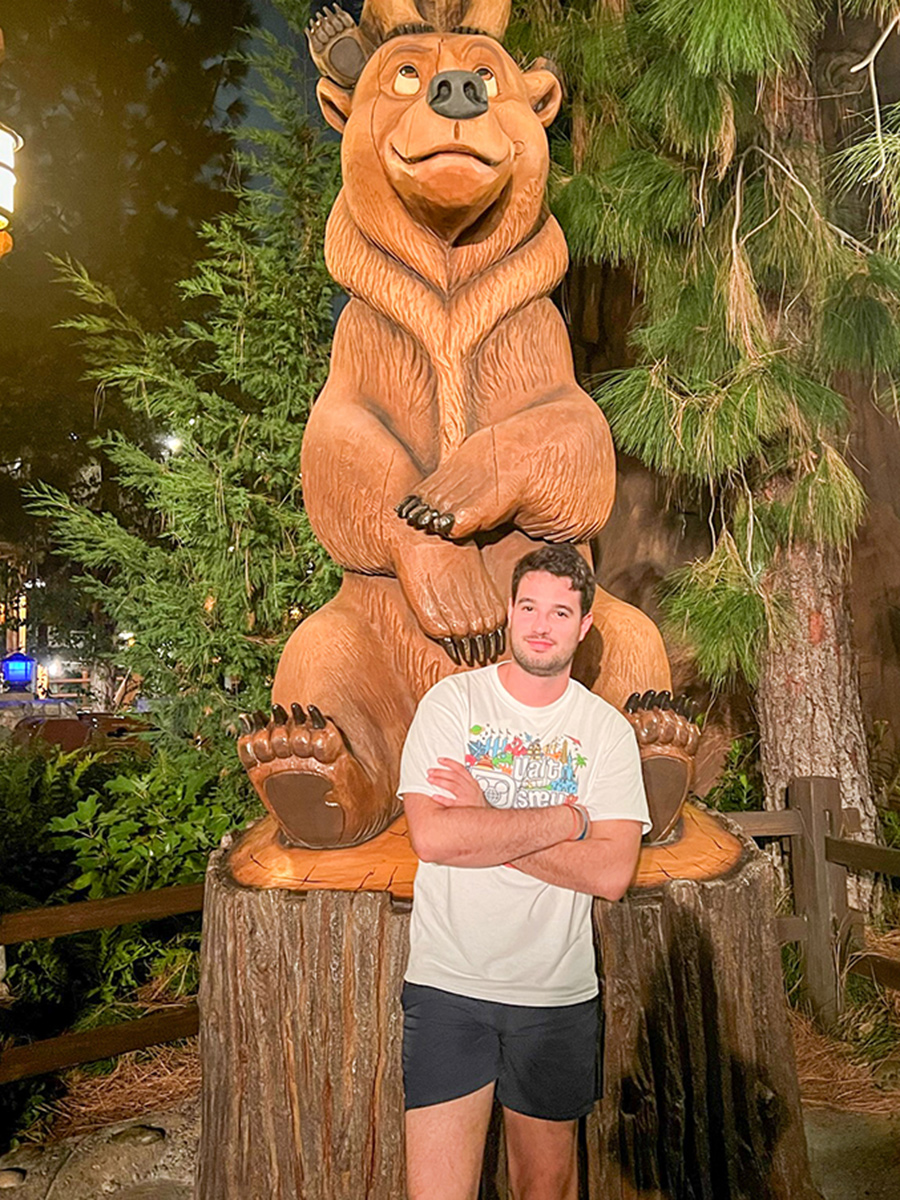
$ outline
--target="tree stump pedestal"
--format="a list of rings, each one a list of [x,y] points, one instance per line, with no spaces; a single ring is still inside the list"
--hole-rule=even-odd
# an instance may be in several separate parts
[[[415,864],[401,820],[380,838],[354,850],[301,855],[280,850],[263,820],[211,857],[205,898],[201,995],[202,1121],[196,1200],[401,1200],[405,1197],[400,992],[406,959],[411,886]],[[771,865],[732,825],[688,806],[682,838],[671,846],[644,850],[636,884],[621,903],[595,902],[594,923],[604,985],[604,1090],[581,1130],[581,1197],[601,1200],[817,1200],[811,1183],[775,930]],[[502,1148],[490,1138],[481,1195],[487,1200],[507,1197]]]

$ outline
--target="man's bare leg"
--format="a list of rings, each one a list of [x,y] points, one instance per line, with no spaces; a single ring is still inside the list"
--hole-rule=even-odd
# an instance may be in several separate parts
[[[486,1135],[491,1113],[495,1084],[491,1082],[475,1092],[444,1103],[408,1110],[405,1119],[406,1140],[407,1184],[409,1200],[477,1200]]]
[[[504,1108],[503,1113],[511,1195],[514,1200],[577,1200],[577,1121],[555,1121],[538,1119]]]

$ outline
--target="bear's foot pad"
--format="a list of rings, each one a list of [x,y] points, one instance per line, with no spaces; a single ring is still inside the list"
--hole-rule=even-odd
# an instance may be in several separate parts
[[[320,73],[326,75],[343,88],[352,90],[361,74],[372,51],[351,15],[335,4],[331,11],[326,7],[314,16],[306,30],[311,55]]]
[[[282,842],[286,845],[314,850],[351,847],[381,833],[399,812],[399,801],[384,784],[379,790],[353,753],[338,724],[313,704],[292,703],[290,716],[280,704],[273,705],[271,720],[262,712],[243,716],[244,731],[238,739],[238,754],[260,799],[279,824]]]
[[[694,720],[695,713],[692,703],[683,697],[673,698],[668,691],[659,692],[649,691],[642,695],[634,693],[625,704],[624,714],[633,727],[639,745],[645,787],[652,826],[645,840],[651,844],[666,841],[676,826],[693,779],[694,760],[701,733]]]

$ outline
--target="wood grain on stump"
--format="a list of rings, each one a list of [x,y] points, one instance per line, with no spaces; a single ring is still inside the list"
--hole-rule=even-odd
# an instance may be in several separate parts
[[[404,1185],[400,991],[407,953],[408,905],[384,892],[251,888],[235,882],[231,859],[245,862],[240,842],[213,855],[207,877],[201,994],[203,1112],[196,1200],[403,1200]],[[678,880],[632,890],[621,903],[595,902],[594,917],[605,982],[605,1091],[581,1132],[581,1197],[597,1200],[813,1200],[775,932],[771,867],[767,859],[715,817],[700,813],[723,846],[738,846],[741,854],[719,878]],[[488,1200],[505,1200],[508,1194],[497,1141],[487,1149],[483,1195]]]

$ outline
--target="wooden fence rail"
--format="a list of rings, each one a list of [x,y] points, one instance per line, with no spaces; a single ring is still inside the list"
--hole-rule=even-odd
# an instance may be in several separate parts
[[[93,1029],[73,1032],[4,1050],[0,1055],[0,1083],[6,1083],[63,1069],[195,1035],[199,1028],[199,1016],[196,1003],[169,1006],[148,1016]]]
[[[866,871],[900,878],[900,851],[848,839],[845,834],[859,831],[858,810],[842,808],[839,781],[828,777],[795,778],[787,790],[786,810],[731,814],[744,831],[755,838],[788,839],[795,914],[778,920],[780,942],[799,942],[804,962],[803,978],[805,993],[821,1025],[831,1027],[842,1009],[844,998],[843,978],[846,973],[862,975],[884,986],[900,989],[900,960],[859,950],[859,931],[865,918],[850,908],[847,899],[847,870]]]
[[[0,915],[0,946],[9,946],[27,941],[46,939],[86,931],[201,911],[203,900],[203,884],[196,884],[133,893],[118,897],[24,910],[16,913]]]
[[[200,1027],[196,1003],[169,1006],[151,1015],[89,1030],[77,1031],[23,1045],[0,1050],[0,1084],[43,1074],[195,1035]],[[196,884],[134,893],[119,897],[25,910],[0,916],[0,948],[25,942],[201,911],[203,903],[203,884]]]
[[[900,877],[900,851],[849,840],[844,834],[858,830],[858,813],[841,807],[839,781],[818,777],[795,780],[788,789],[786,810],[729,814],[752,838],[790,841],[795,914],[779,918],[778,931],[781,943],[798,942],[803,950],[805,990],[821,1023],[830,1025],[842,1006],[842,974],[847,971],[871,978],[883,986],[900,989],[900,961],[882,955],[854,952],[852,934],[862,917],[847,906],[846,870],[869,871]],[[171,1006],[149,1016],[91,1030],[79,1031],[0,1051],[0,1084],[195,1035],[199,1027],[196,1003]],[[33,909],[0,916],[0,949],[18,943],[202,911],[203,884],[139,892],[120,897]]]

